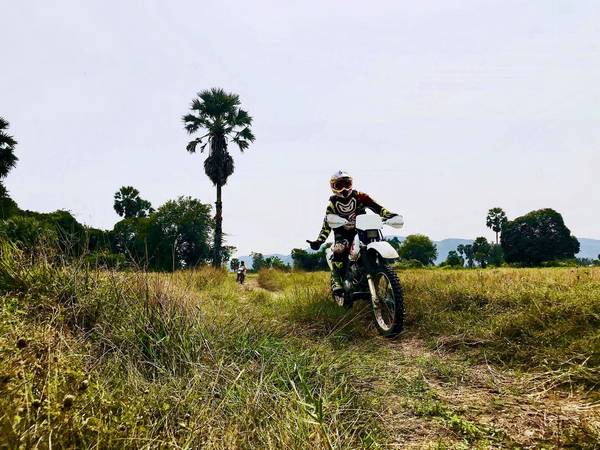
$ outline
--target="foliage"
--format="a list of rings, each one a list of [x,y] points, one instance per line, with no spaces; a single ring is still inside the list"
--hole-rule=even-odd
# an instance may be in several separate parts
[[[272,269],[282,270],[285,271],[290,269],[289,265],[285,264],[278,256],[271,256],[265,258],[265,267]]]
[[[494,231],[496,235],[496,244],[498,244],[498,236],[504,226],[508,222],[507,217],[505,213],[502,208],[496,207],[489,210],[486,219],[486,226]]]
[[[399,255],[401,259],[408,260],[412,259],[420,261],[424,265],[432,265],[437,257],[437,248],[430,238],[424,235],[416,234],[407,236],[398,250]]]
[[[462,256],[463,256],[467,263],[467,266],[470,268],[474,267],[474,252],[473,245],[471,244],[459,244],[457,247],[457,252]]]
[[[273,256],[265,257],[262,253],[256,252],[251,252],[251,256],[253,261],[251,270],[254,272],[258,272],[264,269],[268,269],[289,270],[289,266],[283,262],[280,258],[274,255]]]
[[[457,251],[452,250],[448,254],[446,260],[440,265],[444,266],[459,267],[463,267],[465,262],[463,257],[459,255]]]
[[[16,244],[23,249],[32,249],[39,244],[57,244],[58,239],[58,235],[55,227],[47,221],[43,221],[35,217],[21,216],[14,216],[9,219],[0,222],[0,237]]]
[[[12,198],[10,198],[9,194],[1,180],[0,181],[0,220],[6,219],[18,213],[19,211],[18,205],[16,203]]]
[[[222,245],[221,250],[221,257],[222,263],[226,264],[231,258],[231,256],[235,253],[237,249],[235,246],[229,245]]]
[[[252,266],[251,270],[255,272],[257,272],[266,267],[265,259],[263,254],[258,252],[251,252],[252,261]]]
[[[220,267],[222,259],[221,255],[222,235],[222,217],[221,188],[226,184],[228,177],[234,173],[234,161],[228,150],[228,145],[230,141],[236,144],[242,153],[255,139],[250,127],[252,123],[252,117],[244,110],[239,107],[241,103],[237,94],[227,93],[218,87],[198,93],[198,97],[193,100],[191,106],[191,113],[185,115],[183,119],[185,128],[190,135],[202,130],[203,135],[189,142],[187,146],[187,151],[194,154],[199,146],[201,153],[208,146],[208,155],[204,162],[205,173],[217,189],[213,263],[214,267]]]
[[[127,219],[131,218],[144,217],[153,211],[150,202],[141,198],[138,190],[131,186],[122,186],[114,195],[114,209],[118,215]]]
[[[89,262],[95,261],[103,267],[120,268],[130,264],[155,270],[170,270],[203,264],[209,259],[210,251],[209,236],[212,230],[213,224],[210,212],[211,207],[189,197],[182,197],[168,202],[156,211],[150,211],[149,217],[130,217],[117,222],[112,231],[107,231],[86,227],[77,221],[70,212],[61,210],[50,213],[39,213],[28,211],[19,211],[8,219],[0,221],[0,236],[26,249],[33,249],[41,241],[53,245],[61,256],[71,258],[85,255]],[[225,246],[226,253],[233,251],[233,247]]]
[[[480,267],[484,268],[487,266],[489,255],[491,248],[490,244],[485,237],[477,237],[474,241],[472,245],[473,253],[473,259],[479,263]]]
[[[519,263],[527,265],[538,265],[546,261],[574,258],[575,254],[579,252],[579,242],[565,225],[562,216],[551,208],[534,211],[508,222],[504,227],[501,239],[501,244],[504,251],[506,261],[510,263]]]
[[[402,242],[398,237],[394,236],[393,238],[385,239],[397,250],[398,250],[402,244]]]
[[[125,255],[118,253],[113,253],[107,250],[101,250],[85,255],[82,260],[86,264],[93,268],[106,269],[113,269],[118,270],[126,268],[129,266]]]
[[[207,260],[210,252],[209,241],[209,233],[212,223],[210,216],[210,206],[190,197],[179,197],[178,199],[169,201],[160,207],[152,217],[151,235],[154,239],[153,232],[161,236],[157,246],[163,255],[167,250],[172,253],[172,259],[171,268],[193,267]],[[166,268],[164,258],[161,258],[159,264],[162,268]]]
[[[235,272],[236,271],[237,271],[240,266],[240,262],[238,258],[232,258],[230,262],[230,270]]]
[[[64,257],[78,257],[87,250],[86,228],[80,223],[75,218],[69,211],[59,210],[51,213],[40,213],[29,211],[18,211],[8,219],[0,222],[0,226],[4,231],[4,235],[8,240],[19,243],[20,247],[32,249],[40,241],[57,246]]]
[[[292,249],[291,254],[293,262],[293,268],[297,270],[308,271],[308,272],[325,270],[329,270],[326,260],[326,256],[325,253],[330,244],[324,246],[317,252],[309,252],[303,249]]]
[[[488,254],[488,264],[497,267],[501,266],[504,262],[504,253],[501,245],[497,244],[491,244]]]
[[[420,261],[415,259],[402,259],[394,263],[394,268],[397,269],[412,269],[423,268],[424,264]]]
[[[126,255],[138,265],[159,270],[174,270],[178,268],[191,267],[204,263],[210,256],[209,234],[212,229],[212,220],[210,216],[210,206],[190,197],[179,197],[178,199],[169,201],[147,217],[124,219],[116,224],[112,233],[114,241],[115,250]]]
[[[14,153],[17,142],[12,136],[7,133],[7,130],[10,124],[4,118],[0,117],[0,179],[5,178],[13,167],[14,168],[18,159]]]

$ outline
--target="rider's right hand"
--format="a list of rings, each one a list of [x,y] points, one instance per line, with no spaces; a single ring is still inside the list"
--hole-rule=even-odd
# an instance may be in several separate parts
[[[315,241],[307,240],[306,242],[310,244],[310,248],[313,250],[318,251],[320,248],[322,244],[323,243],[319,241]]]

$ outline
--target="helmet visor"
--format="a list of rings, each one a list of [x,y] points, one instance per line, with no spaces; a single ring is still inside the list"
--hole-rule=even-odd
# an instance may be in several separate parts
[[[348,189],[352,188],[352,179],[350,178],[339,178],[341,179],[334,180],[332,183],[332,188],[335,190],[339,191],[344,189]]]

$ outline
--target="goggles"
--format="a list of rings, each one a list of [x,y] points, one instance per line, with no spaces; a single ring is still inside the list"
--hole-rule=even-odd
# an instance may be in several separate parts
[[[352,179],[350,178],[342,178],[340,179],[331,181],[331,188],[337,191],[340,191],[344,189],[351,189],[352,187]]]

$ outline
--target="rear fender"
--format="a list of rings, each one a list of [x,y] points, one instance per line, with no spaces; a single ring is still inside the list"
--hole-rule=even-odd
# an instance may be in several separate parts
[[[399,257],[398,253],[390,243],[386,241],[379,241],[375,242],[367,244],[367,251],[374,251],[379,254],[382,258],[387,259],[394,259]]]

